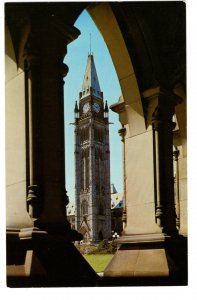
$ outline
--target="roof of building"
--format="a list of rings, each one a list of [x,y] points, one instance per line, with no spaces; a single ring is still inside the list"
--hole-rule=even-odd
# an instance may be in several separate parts
[[[88,56],[86,68],[83,81],[82,88],[82,94],[81,99],[90,95],[96,96],[98,98],[103,99],[102,93],[100,87],[97,74],[93,56],[93,54],[89,54]]]
[[[75,215],[75,202],[71,201],[71,203],[70,201],[66,208],[67,210],[67,214],[68,216],[73,215]]]
[[[120,193],[116,192],[116,193],[111,194],[111,209],[123,208],[123,193]]]

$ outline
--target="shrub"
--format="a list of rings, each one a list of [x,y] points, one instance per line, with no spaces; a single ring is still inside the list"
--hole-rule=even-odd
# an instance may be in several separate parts
[[[106,254],[104,253],[113,254],[116,250],[116,246],[114,242],[115,241],[108,241],[105,239],[103,240],[99,243],[97,248],[94,252],[94,254],[98,253],[99,254]]]
[[[111,254],[115,253],[115,252],[117,248],[115,243],[113,242],[115,241],[109,241],[105,239],[101,241],[100,241],[98,245],[92,244],[85,244],[75,245],[78,250],[82,255],[87,254]]]

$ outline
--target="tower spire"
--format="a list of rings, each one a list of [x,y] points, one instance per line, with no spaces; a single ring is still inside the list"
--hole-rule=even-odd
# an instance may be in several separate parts
[[[88,58],[85,72],[83,81],[82,88],[81,92],[79,93],[80,97],[80,99],[82,99],[90,95],[92,95],[102,100],[103,98],[103,94],[101,91],[97,74],[95,65],[94,60],[93,54],[88,54]]]

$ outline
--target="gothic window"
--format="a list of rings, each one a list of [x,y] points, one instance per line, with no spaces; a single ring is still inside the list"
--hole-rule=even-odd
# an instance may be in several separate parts
[[[80,161],[80,189],[83,190],[84,188],[84,165],[83,154]]]
[[[98,236],[99,240],[103,240],[103,234],[101,230],[100,229]]]
[[[88,140],[89,138],[89,127],[87,126],[88,127],[83,127],[81,130],[80,134],[81,138],[81,143],[83,143],[83,142]]]
[[[83,200],[81,206],[81,216],[83,217],[88,215],[88,202],[85,200]]]
[[[83,129],[83,142],[84,142],[86,138],[85,133],[86,135],[85,128],[83,128]]]
[[[81,144],[83,141],[83,129],[80,130]]]
[[[95,140],[101,142],[103,142],[103,136],[104,136],[102,128],[100,128],[96,127],[95,130],[94,134],[95,136]]]
[[[86,127],[86,140],[90,139],[89,138],[89,129],[90,128]]]
[[[103,132],[101,128],[100,133],[100,142],[103,142]]]
[[[89,154],[87,151],[86,160],[86,188],[89,188]]]
[[[95,154],[95,167],[96,183],[96,191],[98,192],[100,188],[100,181],[99,177],[100,179],[99,164],[99,149],[96,149]]]
[[[100,129],[99,131],[99,140],[101,143],[102,139],[102,134]]]
[[[103,215],[104,213],[104,211],[102,203],[100,203],[99,206],[99,215]]]
[[[99,138],[99,131],[97,127],[96,132],[96,139],[98,142]]]
[[[104,130],[101,130],[101,142],[103,142],[104,138]]]
[[[83,143],[84,141],[84,129],[82,127],[81,137]]]

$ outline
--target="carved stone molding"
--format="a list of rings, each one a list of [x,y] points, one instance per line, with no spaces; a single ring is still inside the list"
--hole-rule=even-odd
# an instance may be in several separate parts
[[[38,186],[36,185],[31,185],[29,186],[28,187],[27,204],[28,214],[29,212],[30,217],[34,219],[38,218],[39,214],[39,209],[38,204],[39,206],[38,193]]]
[[[176,217],[176,224],[178,231],[180,228],[180,199],[179,192],[180,194],[179,187],[179,158],[180,150],[179,152],[178,148],[174,148],[176,149],[173,152],[174,163],[175,175],[175,199]]]

